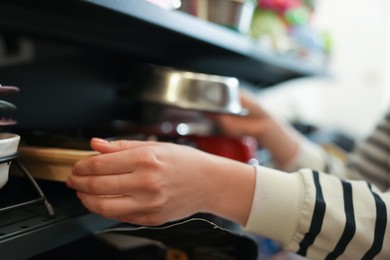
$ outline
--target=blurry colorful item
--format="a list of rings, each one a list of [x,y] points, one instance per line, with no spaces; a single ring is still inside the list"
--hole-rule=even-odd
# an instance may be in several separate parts
[[[253,17],[251,25],[250,36],[256,40],[262,47],[270,47],[274,51],[285,53],[293,56],[297,55],[314,61],[320,63],[326,59],[325,55],[330,54],[331,44],[331,37],[325,34],[312,26],[312,17],[314,16],[316,0],[257,0],[257,5]]]
[[[324,44],[322,36],[314,29],[309,26],[295,26],[290,29],[290,36],[292,40],[292,48],[298,52],[299,54],[307,56],[308,55],[319,54],[324,52]]]
[[[282,19],[275,13],[269,10],[256,9],[252,21],[252,27],[250,32],[251,36],[257,38],[262,36],[267,35],[274,37],[281,36],[279,35],[284,35],[287,33],[287,29]]]
[[[288,33],[288,30],[283,20],[274,12],[270,10],[264,10],[257,7],[254,12],[250,30],[249,34],[252,38],[257,39],[262,42],[263,45],[268,45],[271,49],[276,50],[281,48],[279,43],[283,41],[281,39],[286,37]]]
[[[300,7],[295,7],[291,9],[289,9],[284,12],[284,16],[283,16],[288,25],[305,25],[309,24],[310,18],[310,12],[308,9],[308,8],[302,6]]]
[[[295,44],[298,46],[307,48],[313,50],[322,50],[323,48],[323,43],[322,38],[318,32],[309,26],[295,26],[290,29],[290,35],[294,40]]]
[[[314,0],[304,0],[304,2],[305,6],[313,10],[314,8],[315,10],[316,2],[315,0]]]
[[[309,9],[310,10],[314,10],[315,6],[315,0],[257,0],[258,4],[258,7],[264,9],[268,9],[273,10],[279,12],[284,12],[287,10],[296,8],[301,7],[305,7]]]
[[[268,9],[273,10],[279,12],[284,12],[289,9],[298,7],[302,5],[302,1],[300,0],[258,0],[258,7],[262,9]]]

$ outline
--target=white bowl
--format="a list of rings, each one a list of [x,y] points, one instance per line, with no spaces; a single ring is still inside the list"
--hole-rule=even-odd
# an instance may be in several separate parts
[[[0,133],[0,160],[17,153],[20,140],[20,136],[16,134],[12,133]],[[8,180],[9,174],[9,170],[11,163],[11,161],[0,163],[0,188],[1,188],[5,185]]]

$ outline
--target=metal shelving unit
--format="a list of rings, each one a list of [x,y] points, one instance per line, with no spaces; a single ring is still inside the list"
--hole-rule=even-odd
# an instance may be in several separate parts
[[[288,57],[265,51],[259,48],[254,41],[247,37],[218,25],[204,21],[179,11],[172,11],[164,10],[145,1],[137,0],[92,0],[55,2],[47,0],[39,0],[34,2],[13,0],[2,0],[0,4],[0,30],[8,31],[41,37],[47,37],[69,41],[75,43],[91,45],[112,49],[137,57],[144,61],[198,71],[237,77],[263,86],[267,86],[298,77],[320,75],[324,74],[324,68],[300,59]]]
[[[114,113],[122,109],[117,109],[118,99],[114,88],[125,79],[110,79],[122,66],[124,60],[136,63],[153,63],[206,73],[237,77],[254,85],[267,87],[291,79],[301,77],[323,75],[324,69],[306,62],[263,51],[249,38],[215,24],[209,23],[178,11],[168,11],[141,0],[96,0],[62,1],[38,0],[34,1],[12,0],[0,0],[0,36],[7,35],[12,42],[4,41],[5,45],[10,44],[9,55],[16,51],[12,41],[20,37],[32,39],[34,50],[32,61],[27,60],[7,66],[0,63],[0,80],[20,86],[22,92],[12,100],[18,107],[16,118],[21,121],[14,131],[26,128],[40,128],[50,130],[51,125],[61,129],[65,127],[75,128],[102,124],[101,119],[110,120]],[[50,218],[43,204],[35,204],[0,212],[0,250],[2,259],[24,259],[47,251],[89,235],[96,231],[110,227],[118,223],[87,212],[73,193],[62,183],[39,181],[40,186],[54,210],[55,216]],[[0,191],[0,206],[6,207],[37,195],[26,183],[26,178],[11,176],[10,181]],[[103,54],[105,67],[98,68],[94,53]],[[93,60],[88,60],[92,54]]]
[[[37,203],[28,205],[5,211],[0,213],[0,251],[2,255],[2,259],[25,259],[39,254],[92,234],[97,231],[114,226],[117,222],[103,218],[94,214],[88,213],[75,196],[74,193],[65,187],[64,183],[45,181],[38,182],[54,209],[55,215],[51,216],[47,211],[43,203]],[[27,199],[37,198],[38,196],[31,186],[27,179],[17,175],[11,175],[8,183],[0,190],[1,204],[0,208],[16,204]]]

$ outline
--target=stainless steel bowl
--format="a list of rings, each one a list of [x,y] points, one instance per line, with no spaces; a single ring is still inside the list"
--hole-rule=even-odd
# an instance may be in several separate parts
[[[247,115],[247,110],[241,106],[239,90],[239,80],[233,77],[227,77],[179,70],[172,68],[152,65],[150,66],[144,66],[133,75],[130,83],[124,93],[126,97],[130,98],[137,101],[144,101],[167,105],[183,109],[202,111],[216,113],[243,115]]]
[[[246,34],[249,30],[255,7],[254,0],[181,0],[181,5],[179,9],[180,10],[195,16],[201,19],[216,23],[240,32]]]

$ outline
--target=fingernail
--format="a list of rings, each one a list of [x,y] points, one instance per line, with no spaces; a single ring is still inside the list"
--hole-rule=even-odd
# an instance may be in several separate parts
[[[73,186],[72,185],[71,182],[70,177],[66,180],[65,184],[69,187]]]
[[[95,137],[91,139],[93,140],[91,141],[98,143],[106,144],[110,142],[109,141],[105,139]]]

